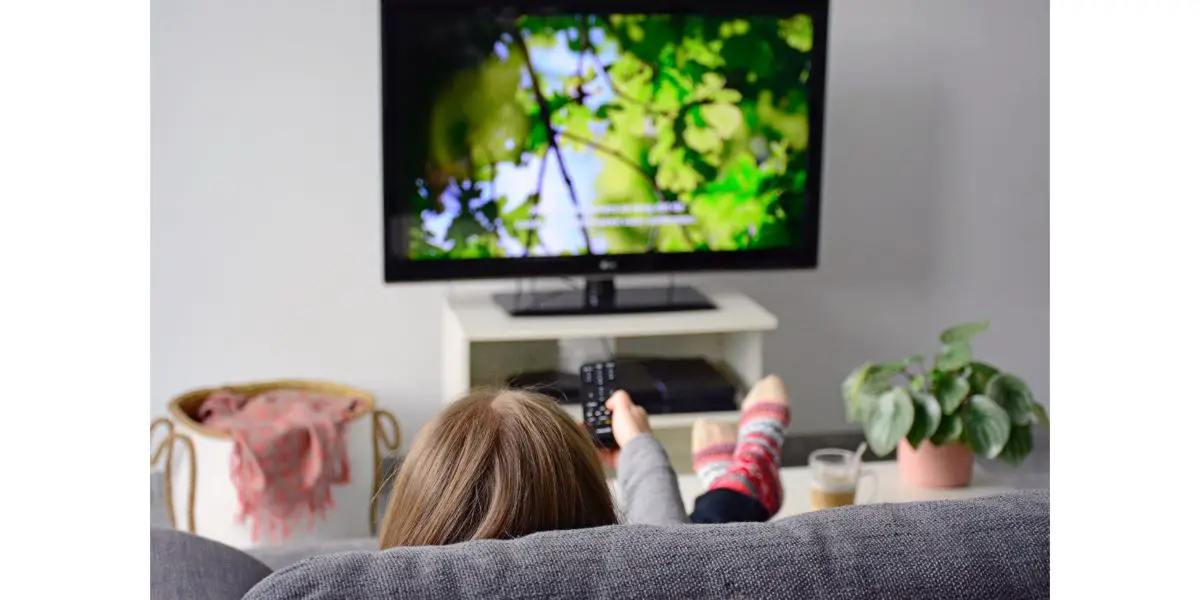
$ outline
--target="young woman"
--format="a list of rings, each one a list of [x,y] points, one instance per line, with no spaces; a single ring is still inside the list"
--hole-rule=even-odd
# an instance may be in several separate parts
[[[693,515],[685,516],[676,476],[661,446],[653,437],[645,411],[620,391],[606,402],[613,415],[614,436],[621,449],[617,461],[618,483],[625,508],[623,519],[618,516],[596,448],[584,430],[546,396],[522,390],[475,390],[446,407],[418,436],[395,481],[380,533],[382,547],[454,544],[470,540],[515,538],[541,531],[575,529],[623,523],[668,524],[694,522],[766,521],[778,511],[782,497],[778,475],[781,447],[788,420],[786,395],[781,381],[773,375],[757,383],[743,402],[740,426],[699,420],[693,428],[693,465],[707,492],[696,499]]]

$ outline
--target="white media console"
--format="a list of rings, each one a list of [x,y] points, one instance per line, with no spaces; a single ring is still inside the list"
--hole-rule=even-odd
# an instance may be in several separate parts
[[[777,318],[745,294],[734,292],[706,292],[706,296],[718,307],[714,310],[628,314],[609,314],[578,316],[512,317],[486,294],[450,296],[445,303],[443,317],[442,397],[448,402],[475,385],[502,385],[508,376],[521,371],[550,370],[559,366],[562,345],[573,340],[604,339],[615,355],[679,357],[704,356],[715,364],[725,366],[746,387],[763,376],[763,333],[777,328]],[[737,411],[714,413],[687,413],[651,416],[651,427],[662,429],[686,427],[700,417],[737,420]],[[578,420],[583,420],[580,405],[565,405],[564,409]]]

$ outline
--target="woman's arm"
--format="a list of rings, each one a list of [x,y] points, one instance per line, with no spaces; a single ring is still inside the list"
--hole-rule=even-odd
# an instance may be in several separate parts
[[[651,433],[640,433],[623,444],[617,460],[617,478],[625,511],[625,522],[633,524],[670,525],[688,522],[678,485],[678,479],[663,448]]]

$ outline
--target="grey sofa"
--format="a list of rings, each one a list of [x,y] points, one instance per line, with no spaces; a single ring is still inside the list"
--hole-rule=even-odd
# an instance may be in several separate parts
[[[624,598],[768,599],[773,598],[1033,599],[1049,597],[1049,492],[1042,489],[969,500],[859,506],[816,512],[760,524],[647,526],[626,525],[575,531],[547,532],[507,541],[482,541],[443,547],[400,548],[378,553],[371,539],[280,551],[261,551],[258,558],[204,539],[169,530],[152,529],[151,599],[280,600],[376,600],[400,598]]]

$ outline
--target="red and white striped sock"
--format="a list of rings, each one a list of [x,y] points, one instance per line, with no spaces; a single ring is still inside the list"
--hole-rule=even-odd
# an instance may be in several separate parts
[[[790,418],[788,406],[780,401],[760,401],[745,409],[740,423],[737,444],[727,470],[715,479],[706,489],[729,489],[757,499],[772,516],[778,512],[782,503],[783,491],[779,476],[782,446]]]
[[[733,442],[712,444],[692,454],[693,469],[706,491],[711,491],[714,482],[728,471],[732,462],[736,446]]]

